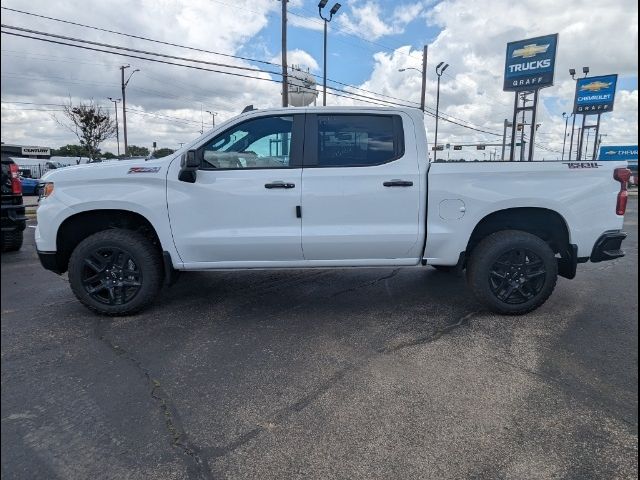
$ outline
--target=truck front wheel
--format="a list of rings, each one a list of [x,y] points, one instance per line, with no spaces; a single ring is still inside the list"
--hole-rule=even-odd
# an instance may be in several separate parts
[[[110,229],[93,234],[80,242],[73,252],[69,262],[69,279],[72,290],[79,301],[94,312],[109,315],[127,315],[135,313],[147,307],[155,298],[162,284],[163,272],[162,260],[160,253],[150,240],[140,233],[123,229]]]
[[[472,252],[467,271],[467,280],[476,297],[491,310],[501,314],[516,315],[528,313],[542,305],[551,294],[556,284],[558,271],[557,260],[550,246],[538,237],[526,232],[514,230],[506,230],[494,233],[483,239]]]

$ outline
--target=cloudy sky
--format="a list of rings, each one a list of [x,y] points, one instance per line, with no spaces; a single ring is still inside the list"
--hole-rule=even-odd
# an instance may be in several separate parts
[[[136,70],[127,89],[129,144],[175,148],[199,135],[203,122],[208,129],[212,117],[206,110],[217,112],[216,123],[239,113],[249,103],[261,108],[281,105],[279,77],[268,72],[277,70],[280,57],[280,3],[276,0],[110,0],[68,0],[64,2],[3,0],[2,24],[118,46],[248,68],[244,70],[209,64],[198,64],[207,69],[241,74],[247,77],[187,68],[2,34],[2,142],[56,147],[77,141],[52,119],[69,96],[75,102],[92,98],[114,111],[106,97],[120,97],[120,64],[130,64]],[[444,60],[450,65],[441,82],[441,112],[461,124],[489,132],[502,133],[503,118],[511,118],[514,94],[501,91],[506,42],[559,32],[559,44],[555,86],[542,90],[536,158],[558,159],[563,145],[564,123],[562,113],[571,111],[575,86],[567,69],[590,66],[590,75],[620,74],[614,112],[602,116],[603,145],[637,144],[638,129],[638,9],[634,0],[534,0],[450,0],[438,1],[342,0],[343,6],[330,25],[328,78],[375,93],[368,93],[332,82],[330,86],[362,95],[356,98],[342,92],[328,96],[328,105],[347,104],[365,105],[373,98],[413,105],[420,101],[420,72],[423,45],[428,44],[427,108],[435,108],[435,65]],[[317,1],[289,0],[288,61],[318,75],[322,73],[322,24],[317,15]],[[440,121],[439,143],[500,143],[501,137]],[[108,30],[241,57],[221,56],[15,12],[10,8]],[[116,151],[115,139],[104,143],[103,150]],[[6,28],[2,30],[36,37],[40,35]],[[427,130],[433,131],[434,119],[426,115]],[[468,148],[463,154],[470,159],[480,153]],[[98,49],[115,51],[112,47],[92,46]],[[186,61],[163,58],[179,64]],[[63,43],[79,43],[57,38]]]

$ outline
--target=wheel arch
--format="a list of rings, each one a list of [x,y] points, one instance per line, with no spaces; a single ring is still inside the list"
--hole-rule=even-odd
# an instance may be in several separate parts
[[[57,268],[61,273],[67,271],[69,259],[73,251],[82,240],[95,233],[112,228],[125,229],[142,232],[162,254],[162,245],[157,232],[152,223],[140,213],[123,209],[99,209],[79,212],[68,217],[60,224],[56,236],[56,258]]]
[[[574,278],[577,260],[575,246],[570,244],[570,231],[567,222],[563,216],[555,210],[539,207],[515,207],[495,211],[486,215],[475,226],[468,241],[465,253],[465,262],[476,246],[485,238],[493,233],[504,230],[519,230],[533,234],[545,241],[559,258],[559,274],[567,278]]]

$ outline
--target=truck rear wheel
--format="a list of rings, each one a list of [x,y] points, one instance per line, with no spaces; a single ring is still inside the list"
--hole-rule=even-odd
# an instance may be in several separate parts
[[[4,252],[16,251],[20,249],[23,243],[23,230],[15,230],[13,231],[2,232],[1,237],[1,251]]]
[[[143,234],[134,231],[121,229],[110,229],[93,234],[82,241],[72,253],[69,263],[69,279],[72,290],[80,302],[96,313],[110,315],[128,315],[138,312],[148,306],[155,298],[162,284],[163,274],[162,259],[159,251]]]
[[[476,297],[490,309],[496,313],[512,315],[525,314],[539,307],[548,299],[556,285],[558,270],[557,262],[554,253],[547,243],[538,237],[526,232],[514,230],[507,230],[494,233],[482,240],[472,253],[467,271],[468,282]]]

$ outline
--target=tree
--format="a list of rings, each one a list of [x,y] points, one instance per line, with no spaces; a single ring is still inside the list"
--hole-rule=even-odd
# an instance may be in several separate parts
[[[87,157],[88,154],[85,148],[79,145],[68,144],[68,145],[63,146],[58,149],[52,149],[51,154],[53,156],[83,157]]]
[[[157,158],[161,158],[169,155],[174,153],[176,151],[175,150],[168,148],[159,148],[161,149],[157,149],[154,153],[154,157]]]
[[[102,155],[103,158],[107,159],[111,159],[118,158],[116,155],[111,152],[104,152]]]
[[[145,156],[145,157],[149,155],[149,149],[146,147],[141,147],[134,145],[128,145],[128,154],[131,156]]]
[[[60,120],[54,116],[57,123],[72,132],[78,138],[81,147],[85,149],[92,162],[98,157],[99,151],[99,145],[106,140],[115,136],[117,127],[115,121],[111,119],[109,113],[101,106],[96,104],[93,99],[88,102],[83,102],[74,106],[69,98],[69,102],[62,107],[66,121]]]

